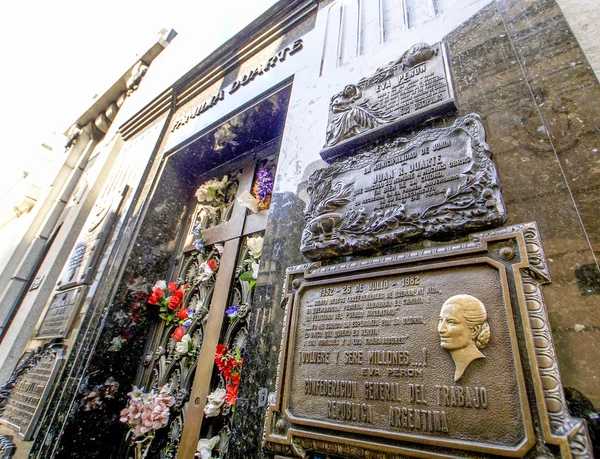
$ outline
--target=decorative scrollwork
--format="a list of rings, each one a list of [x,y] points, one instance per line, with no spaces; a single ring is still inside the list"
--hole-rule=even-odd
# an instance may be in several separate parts
[[[314,172],[309,179],[308,192],[310,198],[305,211],[306,222],[302,237],[301,249],[304,255],[316,259],[378,249],[383,246],[400,245],[419,238],[455,236],[459,232],[497,226],[505,221],[506,213],[495,166],[491,159],[491,153],[485,139],[485,130],[478,115],[470,114],[456,120],[452,127],[425,130],[410,140],[399,138],[377,146],[363,149],[359,154]],[[457,159],[445,163],[441,156],[432,156],[432,148],[455,150]],[[407,165],[398,189],[394,180],[399,180],[398,174],[389,167],[398,164],[400,169],[409,163],[414,170],[410,173]],[[378,183],[386,183],[392,190],[379,195]],[[366,174],[369,179],[354,178]],[[413,188],[407,188],[406,183],[412,183]],[[387,171],[377,174],[376,170]]]

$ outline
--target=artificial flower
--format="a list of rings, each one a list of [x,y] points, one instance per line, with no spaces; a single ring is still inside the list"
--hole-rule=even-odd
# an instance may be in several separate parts
[[[159,299],[159,297],[152,295],[148,298],[147,302],[153,305],[156,305],[158,303]]]
[[[226,394],[226,390],[222,388],[216,388],[212,393],[208,395],[208,400],[204,410],[206,417],[213,417],[219,415],[221,411],[221,408],[224,403],[224,398]]]
[[[190,346],[192,343],[192,339],[190,335],[189,334],[185,334],[177,344],[175,349],[177,353],[183,354],[187,354],[190,350]]]
[[[264,203],[268,201],[273,191],[274,183],[273,177],[270,171],[266,167],[261,167],[257,174],[257,178],[255,188],[255,192],[257,197],[260,202]]]
[[[252,270],[252,277],[257,280],[259,268],[259,263],[253,262],[251,266]]]
[[[264,238],[260,236],[253,237],[247,237],[247,244],[250,256],[256,259],[258,259],[261,257],[262,253]]]
[[[199,203],[204,204],[214,204],[220,201],[220,196],[223,196],[222,190],[229,184],[228,180],[228,176],[224,176],[222,180],[218,180],[214,179],[206,182],[198,188],[195,195]]]
[[[227,384],[226,387],[226,393],[223,399],[227,405],[227,406],[231,406],[236,403],[239,387],[239,378],[238,380],[238,384]]]
[[[159,289],[163,291],[167,288],[167,283],[163,280],[158,280],[152,288],[154,290]]]
[[[207,266],[213,271],[215,271],[217,268],[217,264],[215,260],[213,259],[209,259],[207,262]]]
[[[177,283],[173,282],[169,282],[168,285],[168,289],[170,292],[174,292],[177,288],[178,287]]]
[[[202,459],[210,459],[212,456],[212,451],[216,445],[220,438],[219,436],[215,436],[209,439],[203,439],[199,440],[197,447],[197,452],[194,457],[198,457]]]
[[[232,305],[234,306],[230,306],[225,312],[226,315],[231,319],[237,317],[239,308],[238,306]]]
[[[185,330],[182,326],[178,326],[170,336],[174,339],[179,342],[184,337],[186,333]]]
[[[192,323],[192,319],[185,319],[187,320],[183,321],[182,326],[187,327],[189,327]]]
[[[180,320],[184,320],[188,318],[188,314],[189,310],[187,308],[183,308],[177,311],[177,315]]]
[[[173,295],[169,298],[168,303],[168,308],[172,310],[177,310],[178,307],[181,302],[181,300],[178,296],[174,295]]]

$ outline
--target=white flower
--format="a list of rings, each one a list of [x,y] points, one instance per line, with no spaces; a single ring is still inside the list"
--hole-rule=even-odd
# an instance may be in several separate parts
[[[252,237],[247,238],[247,244],[249,251],[250,256],[256,259],[260,258],[262,254],[263,244],[264,240],[263,237],[258,236]]]
[[[185,334],[180,341],[176,343],[176,352],[180,353],[181,354],[187,354],[189,350],[192,339],[190,335],[189,334]]]
[[[216,445],[220,438],[219,436],[215,436],[210,439],[200,439],[197,446],[197,452],[194,457],[198,457],[202,459],[210,459],[212,456],[212,451]]]
[[[167,288],[167,284],[164,280],[160,280],[156,282],[152,289],[154,289],[153,290],[158,288],[162,290],[164,290]]]
[[[212,417],[216,416],[220,414],[221,408],[224,403],[224,398],[226,394],[226,390],[223,388],[216,388],[212,393],[208,395],[208,402],[204,408],[204,412],[206,417]]]
[[[200,265],[200,269],[202,270],[197,277],[197,281],[199,282],[203,282],[209,279],[214,273],[214,271],[208,266],[208,262],[205,262]]]
[[[113,352],[119,351],[121,349],[123,342],[122,338],[120,336],[116,336],[111,342],[111,346],[107,349],[110,351]]]
[[[209,202],[217,200],[217,193],[228,185],[228,176],[224,176],[222,180],[218,180],[214,179],[206,182],[197,189],[196,195],[197,199],[200,203]]]
[[[259,264],[255,262],[253,262],[252,265],[252,275],[254,279],[257,279],[258,275],[259,268]]]
[[[240,194],[240,195],[237,199],[238,203],[244,207],[249,209],[254,213],[258,213],[258,203],[254,196],[250,192],[246,190]]]

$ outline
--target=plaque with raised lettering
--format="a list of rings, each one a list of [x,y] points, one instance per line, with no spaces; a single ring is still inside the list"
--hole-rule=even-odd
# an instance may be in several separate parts
[[[70,290],[56,292],[51,298],[50,303],[38,330],[35,335],[35,339],[65,338],[68,336],[72,322],[82,303],[85,298],[85,294],[87,290],[87,286],[80,286]]]
[[[19,437],[27,441],[32,439],[36,426],[57,374],[61,361],[64,357],[65,346],[60,344],[53,344],[43,346],[35,350],[27,350],[9,381],[4,387],[9,387],[9,394],[2,394],[0,422],[13,428],[19,432]]]
[[[85,229],[73,249],[57,283],[57,289],[64,290],[80,284],[88,284],[91,280],[96,265],[102,253],[103,248],[108,236],[115,212],[112,208],[113,198],[108,198],[101,201],[94,206],[86,222]]]
[[[416,239],[455,237],[465,232],[499,226],[506,220],[506,213],[497,172],[489,147],[485,141],[485,130],[479,117],[473,113],[456,120],[451,127],[424,130],[411,139],[397,138],[382,145],[366,149],[359,154],[316,171],[309,178],[308,190],[309,200],[305,212],[305,225],[300,249],[307,258],[321,259],[394,245],[401,245]]]
[[[590,445],[583,421],[570,417],[565,404],[539,285],[550,281],[535,223],[471,235],[467,242],[327,266],[316,263],[288,269],[284,291],[286,314],[275,402],[269,407],[264,448],[272,452],[301,456],[308,450],[346,457],[367,457],[375,451],[386,453],[380,457],[415,457],[536,457],[553,448],[565,457]],[[533,425],[541,425],[546,433],[542,437]]]
[[[342,91],[336,94],[331,98],[325,144],[321,154],[323,160],[330,160],[381,136],[455,110],[456,106],[446,48],[442,42],[431,45],[419,43],[414,45],[397,59],[378,69],[374,74],[362,79],[356,84],[347,84]]]

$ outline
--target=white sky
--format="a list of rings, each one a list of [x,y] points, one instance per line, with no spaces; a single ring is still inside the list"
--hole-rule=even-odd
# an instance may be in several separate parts
[[[0,81],[3,92],[0,114],[0,158],[4,164],[3,171],[4,183],[0,184],[0,192],[8,187],[26,170],[35,174],[35,165],[64,154],[63,148],[50,153],[39,146],[43,142],[50,143],[53,131],[62,134],[91,103],[94,94],[103,92],[135,62],[136,56],[142,53],[161,28],[174,29],[179,33],[175,39],[194,43],[194,52],[199,61],[271,6],[277,0],[187,0],[156,1],[106,0],[91,2],[76,0],[36,0],[28,1],[8,0],[0,3],[0,24],[3,34],[2,69]]]

